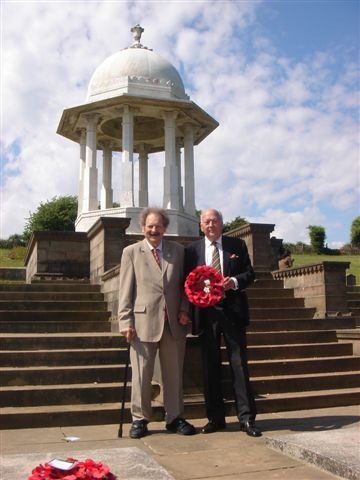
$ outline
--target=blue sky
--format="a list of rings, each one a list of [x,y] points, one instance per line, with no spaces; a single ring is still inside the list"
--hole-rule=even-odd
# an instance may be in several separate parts
[[[242,216],[250,221],[275,224],[274,235],[290,242],[302,241],[309,242],[307,225],[324,225],[329,246],[337,247],[349,241],[351,221],[359,214],[359,39],[360,1],[349,0],[151,1],[1,1],[1,7],[1,239],[23,231],[26,219],[43,202],[59,195],[76,195],[78,186],[78,146],[55,133],[63,109],[84,103],[90,78],[97,66],[110,55],[132,43],[130,28],[139,22],[144,29],[142,43],[172,62],[181,75],[190,98],[219,122],[220,126],[195,149],[196,205],[199,210],[211,205],[222,210],[226,221]],[[161,175],[153,175],[150,179],[150,202],[161,204],[162,192]],[[157,170],[162,169],[164,158],[160,154],[152,160]],[[114,156],[114,178],[120,178],[120,161]],[[113,189],[116,202],[120,187],[116,184]]]

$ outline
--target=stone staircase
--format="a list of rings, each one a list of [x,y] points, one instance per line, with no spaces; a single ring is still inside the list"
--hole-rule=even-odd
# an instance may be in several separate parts
[[[99,286],[82,282],[50,281],[27,284],[0,284],[0,330],[2,338],[0,354],[1,389],[0,393],[1,429],[118,423],[120,419],[120,406],[123,390],[124,370],[127,348],[123,338],[111,332],[110,315]],[[281,280],[260,279],[248,291],[252,322],[248,332],[250,371],[259,413],[358,404],[360,399],[360,356],[354,356],[352,342],[338,343],[336,331],[342,329],[349,331],[356,328],[356,317],[338,317],[313,320],[314,310],[305,307],[302,299],[294,298],[292,290],[284,289]],[[204,406],[201,391],[201,365],[197,338],[189,337],[185,369],[185,414],[187,418],[204,418]],[[234,414],[228,364],[224,353],[224,388],[229,416]],[[154,401],[154,418],[161,421],[163,413],[159,403]],[[130,422],[129,406],[127,402],[124,421]],[[127,383],[126,400],[130,398],[130,382]]]

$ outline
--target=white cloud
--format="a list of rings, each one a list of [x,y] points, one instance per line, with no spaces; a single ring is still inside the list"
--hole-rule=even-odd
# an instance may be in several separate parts
[[[335,241],[348,241],[349,219],[358,215],[359,200],[358,65],[340,58],[341,46],[329,53],[314,50],[299,62],[275,52],[270,39],[262,33],[256,17],[260,2],[205,1],[59,2],[7,1],[2,4],[2,79],[1,133],[3,150],[2,169],[2,201],[1,238],[23,231],[24,220],[40,203],[58,195],[77,194],[79,146],[55,133],[63,109],[85,102],[88,84],[95,69],[107,56],[133,43],[129,28],[139,22],[145,29],[141,42],[171,61],[181,72],[192,100],[220,122],[220,126],[195,149],[196,204],[199,209],[212,205],[221,209],[227,221],[241,215],[253,221],[276,224],[276,234],[287,241],[307,241],[306,226],[312,223],[328,226]],[[150,174],[150,202],[160,204],[162,186],[161,175]],[[344,223],[331,222],[331,209],[344,212]],[[160,172],[163,164],[162,156],[153,156],[150,161]],[[114,161],[114,179],[120,178],[120,161]],[[119,181],[113,186],[115,197],[119,195]]]

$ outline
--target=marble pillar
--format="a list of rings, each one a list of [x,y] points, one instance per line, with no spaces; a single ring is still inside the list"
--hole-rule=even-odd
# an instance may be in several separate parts
[[[86,145],[85,149],[86,153],[86,163],[84,171],[83,208],[83,212],[86,212],[98,209],[98,188],[97,184],[98,180],[98,173],[96,163],[97,148],[96,127],[99,115],[97,114],[87,114],[85,116],[87,121],[86,132]]]
[[[125,104],[122,115],[122,166],[121,170],[122,174],[122,178],[120,202],[120,207],[134,207],[134,178],[133,155],[133,137],[134,119],[133,112],[129,106]]]

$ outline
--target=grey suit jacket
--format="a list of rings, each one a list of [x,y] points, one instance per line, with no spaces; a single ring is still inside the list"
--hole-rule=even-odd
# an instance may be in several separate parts
[[[176,339],[185,336],[188,328],[178,323],[178,315],[180,310],[189,312],[189,305],[183,290],[184,278],[184,247],[178,243],[163,239],[163,266],[162,271],[158,266],[146,241],[144,240],[126,247],[123,251],[121,260],[120,271],[119,298],[118,314],[120,331],[131,326],[135,328],[137,335],[141,341],[156,342],[160,340],[164,326],[165,310],[166,308],[169,325],[172,334]]]

